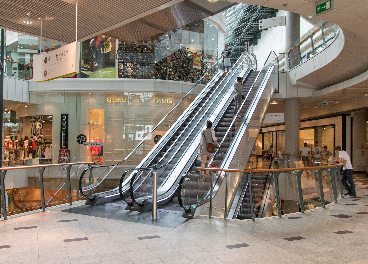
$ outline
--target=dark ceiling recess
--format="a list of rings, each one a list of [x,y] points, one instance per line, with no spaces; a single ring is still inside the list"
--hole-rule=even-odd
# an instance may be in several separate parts
[[[261,33],[259,29],[259,20],[268,18],[275,17],[278,10],[270,8],[260,6],[243,4],[239,4],[230,8],[224,12],[226,19],[227,24],[226,29],[225,44],[228,44],[233,53],[239,53],[244,51],[245,43],[247,43],[250,45],[256,45],[261,36]]]

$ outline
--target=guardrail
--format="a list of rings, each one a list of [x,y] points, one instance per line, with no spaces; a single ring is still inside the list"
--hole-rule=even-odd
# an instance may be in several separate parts
[[[86,165],[91,166],[94,162],[77,162],[75,163],[67,163],[29,166],[7,167],[0,168],[1,201],[0,206],[3,219],[6,220],[8,216],[36,210],[40,210],[45,211],[47,207],[68,203],[72,205],[74,195],[74,201],[83,198],[78,196],[78,188],[72,188],[72,180],[78,181],[77,173],[80,168]],[[6,176],[12,171],[17,171],[16,175],[8,175],[10,181],[6,182]],[[45,176],[45,170],[48,170],[48,174]],[[61,167],[61,171],[56,171]],[[77,167],[72,170],[73,166]]]
[[[279,65],[280,70],[284,70],[286,65],[286,61],[288,60],[290,69],[294,68],[308,59],[315,56],[329,46],[336,38],[340,32],[340,28],[336,25],[325,21],[322,25],[315,30],[309,35],[301,41],[300,41],[287,51],[283,53],[280,53],[278,57],[280,66]]]
[[[270,174],[271,178],[271,186],[270,193],[272,193],[270,201],[262,201],[262,203],[267,203],[273,207],[276,202],[277,214],[280,218],[287,210],[287,213],[299,212],[303,213],[308,208],[308,204],[312,204],[316,207],[320,206],[325,208],[326,204],[333,202],[337,203],[339,197],[343,197],[343,190],[339,175],[339,172],[343,164],[337,164],[333,165],[312,167],[291,168],[269,169],[245,170],[210,168],[197,168],[197,170],[210,173],[211,177],[210,188],[207,194],[210,194],[200,201],[197,201],[197,205],[202,205],[209,202],[208,214],[211,218],[213,214],[213,208],[222,208],[223,212],[221,216],[228,219],[229,210],[233,210],[232,215],[237,214],[240,205],[237,199],[241,200],[245,193],[243,193],[235,200],[235,194],[240,186],[242,177],[246,177],[242,184],[249,187],[246,191],[250,192],[251,213],[253,221],[255,220],[255,211],[254,213],[255,204],[253,199],[254,195],[252,186],[254,175],[258,173],[266,174]],[[285,210],[285,204],[283,210],[281,207],[281,200],[286,200],[294,203],[291,209]],[[225,187],[216,186],[216,181],[221,178],[225,178]],[[185,203],[186,198],[182,198],[182,205],[189,207],[193,206]],[[185,188],[185,179],[181,188]],[[217,212],[216,216],[220,216]]]

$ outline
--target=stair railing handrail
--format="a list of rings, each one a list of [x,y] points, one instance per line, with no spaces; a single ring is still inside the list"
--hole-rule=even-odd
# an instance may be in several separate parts
[[[99,168],[108,167],[112,166],[112,167],[99,183],[97,183],[87,186],[83,188],[80,185],[80,190],[84,189],[85,190],[90,190],[98,186],[111,172],[114,168],[120,165],[126,161],[144,142],[157,128],[157,127],[163,123],[163,122],[174,110],[190,93],[203,79],[207,74],[209,70],[215,68],[217,64],[221,61],[220,57],[215,63],[208,68],[206,72],[195,84],[179,101],[158,123],[141,141],[123,160],[113,165],[103,165],[91,166],[83,171],[81,175],[81,179],[84,175],[90,168]],[[197,98],[193,101],[196,102]]]
[[[260,71],[259,72],[247,94],[241,104],[231,123],[222,140],[219,145],[220,146],[215,152],[212,158],[209,162],[209,166],[211,164],[218,153],[225,140],[227,136],[230,132],[232,127],[239,115],[243,107],[251,92],[252,91],[255,84],[259,78],[262,71],[271,55],[273,54],[275,55],[277,60],[277,65],[278,63],[278,61],[276,53],[273,51],[271,51],[266,60],[264,65]]]
[[[239,57],[237,61],[234,65],[238,64],[236,69],[237,69],[241,66],[244,61],[248,56],[244,55],[244,56]],[[185,141],[183,142],[182,142],[178,149],[175,152],[172,156],[172,158],[168,161],[166,165],[161,166],[161,167],[165,167],[175,156],[180,150],[183,145],[184,145]],[[188,134],[187,132],[187,139],[190,136],[193,131],[194,127]],[[228,80],[225,85],[223,89],[226,88],[226,87],[230,80]],[[135,201],[135,197],[131,196],[132,200]],[[190,145],[194,142],[189,142],[191,143],[187,145]],[[218,93],[216,97],[220,96],[219,95],[219,93]],[[211,107],[213,103],[213,101],[210,106],[208,107]],[[131,182],[133,179],[134,178],[131,178]],[[135,176],[134,179],[135,181]],[[139,186],[136,188],[137,189]],[[233,69],[232,71],[234,71]],[[193,119],[194,121],[194,118]]]

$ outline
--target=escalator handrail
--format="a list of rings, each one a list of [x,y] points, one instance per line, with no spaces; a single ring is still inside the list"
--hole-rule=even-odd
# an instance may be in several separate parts
[[[126,201],[124,197],[123,188],[122,190],[122,185],[124,181],[124,179],[127,173],[134,170],[137,171],[149,171],[149,174],[151,174],[153,170],[153,168],[145,168],[141,167],[143,168],[137,168],[126,170],[123,174],[120,180],[119,187],[119,192],[121,199],[126,202],[129,206],[131,206],[136,202],[133,198],[132,192],[133,188],[132,182],[131,180],[129,191],[131,199],[131,201]],[[135,179],[136,175],[136,172],[135,175],[131,178],[134,179]]]
[[[255,84],[258,80],[263,70],[268,64],[266,64],[268,61],[271,55],[274,54],[278,65],[278,61],[277,56],[275,52],[271,51],[268,56],[263,67],[262,68],[259,72],[250,89],[246,97],[243,101],[236,114],[233,119],[231,124],[228,129],[221,143],[222,145],[224,141],[229,132],[230,132],[231,128],[239,114],[240,114],[240,111],[244,105],[244,104],[248,97]],[[213,162],[214,158],[217,154],[220,148],[221,148],[221,144],[220,146],[214,154],[209,164]],[[253,107],[254,103],[254,102],[253,98],[252,101],[249,107],[245,116],[247,116],[248,111],[249,113],[249,108]],[[262,88],[263,80],[257,91],[261,88]],[[207,198],[205,198],[201,200],[205,200]],[[220,177],[217,178],[217,179],[218,180]]]
[[[100,182],[102,182],[110,173],[115,167],[125,162],[144,142],[156,129],[174,110],[190,93],[203,79],[208,73],[208,71],[214,68],[221,61],[220,57],[215,63],[215,64],[211,66],[195,84],[192,88],[188,90],[188,91],[171,110],[162,118],[159,122],[141,141],[123,160],[113,165],[99,165],[95,166],[95,165],[90,166],[83,171],[80,177],[80,181],[79,182],[81,183],[84,176],[86,172],[92,168],[95,168],[112,167],[109,171],[103,178]],[[88,191],[89,190],[98,186],[99,184],[91,186],[86,186],[85,188],[89,187]],[[81,185],[80,187],[79,185],[81,193],[83,193],[81,190],[83,189]]]
[[[237,68],[235,69],[232,69],[232,76],[234,75],[235,71],[236,70],[240,69],[239,68],[242,64],[247,56],[243,57],[242,55],[241,57],[239,57],[237,61],[234,65],[236,65],[238,62]],[[179,147],[172,156],[168,163],[174,158],[178,151],[180,151],[180,150],[184,144],[188,145],[189,146],[193,144],[193,141],[196,139],[194,139],[188,144],[186,144],[186,140],[181,143]],[[229,78],[221,90],[226,89],[230,81],[230,78]],[[195,128],[194,128],[188,133],[187,134],[187,138],[190,136]],[[210,107],[213,105],[214,101],[210,104],[209,108]],[[219,93],[217,93],[216,98],[221,94]],[[203,114],[201,119],[205,116]],[[184,132],[183,130],[181,134]],[[195,118],[191,119],[194,120]],[[199,123],[198,121],[197,124]]]
[[[191,145],[193,142],[193,141],[188,144],[186,144],[186,140],[184,140],[180,145],[166,165],[168,165],[173,158],[174,158],[178,151],[180,151],[181,147],[185,144],[187,145]],[[244,63],[244,60],[249,56],[242,55],[244,56],[239,57],[237,61],[234,65],[238,64],[236,70]],[[225,89],[230,81],[231,78],[229,78],[226,82],[224,86],[223,85],[222,90]],[[193,128],[192,129],[188,134],[187,132],[187,138],[191,135],[193,131],[197,126]],[[236,71],[234,70],[236,69],[232,69],[232,75],[230,76],[233,76]],[[133,177],[130,179],[131,183],[135,180],[135,176],[133,179]],[[134,195],[131,197],[133,201],[135,201]],[[219,93],[217,93],[216,98],[221,94]],[[214,100],[210,105],[209,107],[211,107],[214,102]],[[201,119],[205,116],[203,114]],[[191,119],[194,120],[195,120],[195,118]],[[199,123],[197,120],[197,124]],[[184,131],[181,132],[181,133],[182,134]],[[139,188],[139,186],[135,188]],[[199,112],[195,113],[198,114]],[[165,182],[164,180],[164,182],[163,185]],[[134,193],[134,190],[133,191]]]
[[[233,119],[227,131],[220,144],[219,143],[220,146],[214,154],[209,164],[210,165],[213,161],[221,147],[227,136],[230,132],[232,127],[239,115],[245,103],[248,98],[251,91],[253,90],[254,86],[258,80],[263,70],[267,65],[266,64],[268,61],[271,55],[274,54],[278,65],[278,59],[276,53],[273,51],[271,51],[268,56],[262,68],[259,72],[253,83],[246,96]],[[254,104],[252,98],[252,101],[248,108],[247,112],[245,115],[246,117],[250,107]],[[262,86],[261,84],[260,87]]]
[[[275,56],[277,60],[277,65],[278,63],[278,59],[276,53],[273,51],[271,51],[268,56],[262,68],[259,72],[252,85],[248,92],[239,108],[230,125],[221,142],[219,145],[220,146],[216,151],[213,156],[210,162],[209,161],[209,165],[211,164],[218,153],[227,136],[230,132],[232,127],[239,115],[245,103],[249,96],[249,95],[258,79],[259,79],[260,75],[262,72],[268,61],[268,60],[272,54],[272,52]]]
[[[217,63],[219,63],[220,59],[218,59],[215,64],[210,67],[206,72],[195,84],[178,102],[160,121],[159,122],[141,141],[125,159],[116,164],[116,165],[120,165],[121,164],[129,158],[144,142],[153,132],[174,110],[189,94],[202,80],[207,74],[208,70],[214,68]]]
[[[161,162],[166,155],[166,153],[168,153],[177,142],[177,139],[170,147],[169,149],[165,154],[157,163],[158,165]],[[182,143],[178,150],[172,155],[172,158],[166,163],[168,164],[173,158],[179,150],[183,144],[184,143]],[[182,134],[184,134],[185,131],[187,127],[180,133],[180,135],[178,136],[178,140],[179,138]],[[227,86],[230,80],[228,80],[225,84],[223,90]],[[195,121],[195,116],[198,116],[196,115],[200,112],[197,112],[193,118],[192,117],[191,123],[194,119]],[[238,62],[241,58],[240,56],[238,60],[236,63],[238,63]],[[216,98],[220,95],[219,94],[218,92]],[[238,65],[238,69],[240,66],[241,65]],[[208,98],[206,102],[210,99]],[[245,57],[243,60],[244,61]]]

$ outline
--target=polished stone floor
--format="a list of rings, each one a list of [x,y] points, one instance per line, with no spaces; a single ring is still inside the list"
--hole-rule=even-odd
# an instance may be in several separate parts
[[[159,209],[157,222],[151,222],[150,213],[125,212],[123,205],[118,203],[89,207],[79,203],[69,207],[60,207],[37,213],[16,217],[0,222],[0,263],[151,263],[318,263],[368,263],[368,180],[362,176],[354,175],[357,186],[357,197],[349,197],[340,199],[337,204],[329,204],[326,209],[320,208],[305,212],[277,217],[258,219],[254,222],[250,220],[226,220],[215,218],[200,217],[192,220],[184,220],[178,210]]]

